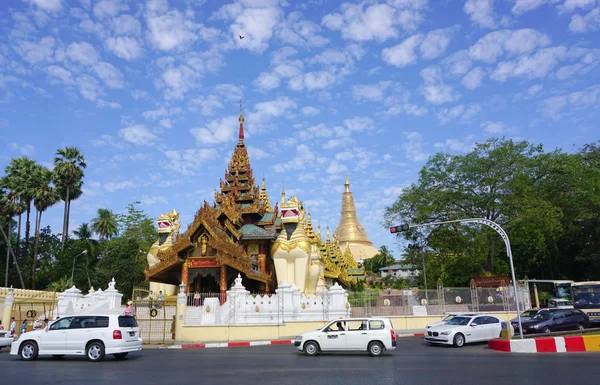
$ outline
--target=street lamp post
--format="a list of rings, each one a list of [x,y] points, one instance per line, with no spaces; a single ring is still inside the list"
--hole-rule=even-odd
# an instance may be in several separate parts
[[[389,232],[394,233],[403,232],[409,230],[409,228],[424,227],[455,223],[477,223],[485,225],[492,228],[501,236],[504,241],[509,259],[514,290],[519,329],[520,338],[523,339],[521,315],[518,290],[512,255],[510,243],[508,236],[501,226],[490,220],[482,218],[469,218],[471,219],[466,219],[445,221],[421,224],[416,224],[412,225],[404,224],[399,226],[391,227]]]
[[[71,286],[73,286],[74,270],[76,258],[80,255],[85,254],[87,254],[87,250],[83,250],[82,252],[76,255],[73,259],[72,269],[71,280]]]

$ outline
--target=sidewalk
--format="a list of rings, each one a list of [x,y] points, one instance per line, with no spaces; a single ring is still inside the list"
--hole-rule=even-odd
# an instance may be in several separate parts
[[[292,344],[296,337],[289,337],[276,340],[254,341],[245,341],[223,342],[204,343],[200,342],[196,343],[182,343],[177,341],[172,345],[144,345],[144,349],[195,349],[218,348],[242,347],[275,345],[288,345]],[[397,331],[396,338],[419,337],[423,337],[423,331],[419,329],[412,330],[405,330]]]

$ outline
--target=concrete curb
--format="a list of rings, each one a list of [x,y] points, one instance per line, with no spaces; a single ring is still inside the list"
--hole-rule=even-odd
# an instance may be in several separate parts
[[[288,345],[293,344],[294,339],[283,339],[281,340],[253,341],[222,342],[214,343],[181,344],[177,344],[168,346],[161,346],[162,349],[196,349],[219,348],[242,347],[258,346],[277,345]],[[396,334],[396,338],[417,337],[423,337],[425,333],[404,333],[400,334]]]
[[[592,336],[576,336],[554,337],[544,337],[519,340],[493,339],[488,342],[488,347],[492,350],[515,353],[563,353],[600,351],[600,335],[594,335]]]

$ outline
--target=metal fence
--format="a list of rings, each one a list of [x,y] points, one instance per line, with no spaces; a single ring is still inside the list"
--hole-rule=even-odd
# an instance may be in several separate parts
[[[405,290],[368,290],[360,292],[348,292],[348,300],[353,317],[386,316],[408,316],[445,315],[449,313],[468,312],[489,312],[516,311],[516,304],[513,286],[494,288],[480,288],[476,287],[448,288],[441,286],[434,290],[413,289]],[[530,308],[528,287],[520,286],[519,291],[520,309],[524,310]]]

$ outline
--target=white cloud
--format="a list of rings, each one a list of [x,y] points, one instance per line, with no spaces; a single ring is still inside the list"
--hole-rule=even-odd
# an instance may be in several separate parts
[[[419,73],[424,80],[424,84],[421,88],[421,92],[429,103],[436,104],[442,104],[456,100],[459,96],[450,85],[444,83],[442,77],[441,70],[436,67],[429,67],[424,69]]]
[[[375,127],[372,119],[367,117],[353,117],[355,118],[345,119],[344,124],[348,131],[353,132],[373,131]]]
[[[416,63],[417,57],[415,50],[424,39],[423,35],[419,34],[418,35],[414,35],[406,39],[398,45],[392,47],[386,48],[382,50],[382,61],[400,68]]]
[[[94,64],[92,68],[94,72],[100,79],[104,81],[109,88],[118,89],[122,88],[124,84],[123,75],[119,70],[109,63],[105,62],[101,62]]]
[[[466,153],[472,150],[474,146],[474,143],[468,143],[468,141],[463,141],[456,139],[452,138],[448,138],[443,142],[436,142],[433,147],[439,148],[443,150],[462,153]]]
[[[95,16],[99,19],[103,19],[103,18],[116,16],[121,10],[126,10],[129,8],[125,5],[120,4],[120,0],[101,0],[94,5],[93,11]]]
[[[225,108],[221,100],[222,99],[215,95],[210,95],[206,96],[200,96],[193,99],[190,103],[193,109],[200,109],[200,113],[205,116],[209,116],[214,114],[217,111],[215,110]]]
[[[496,136],[504,134],[508,132],[509,128],[506,124],[502,122],[487,121],[482,123],[481,122],[481,127],[483,127],[486,134]]]
[[[302,113],[306,116],[315,116],[320,114],[320,110],[317,108],[310,106],[306,106],[302,108]]]
[[[518,55],[531,52],[539,48],[545,47],[549,45],[551,41],[549,36],[533,29],[527,28],[513,31],[509,30],[500,30],[492,32],[479,39],[478,42],[469,48],[469,53],[471,58],[489,63],[494,63],[500,57],[505,54],[514,55]]]
[[[467,0],[464,5],[463,9],[466,14],[470,17],[472,22],[476,23],[483,27],[493,29],[496,25],[494,18],[494,9],[493,11],[494,0]]]
[[[427,160],[429,154],[423,150],[423,137],[421,133],[415,132],[403,132],[404,138],[403,143],[401,147],[405,152],[405,158],[417,162]]]
[[[257,147],[252,146],[248,146],[248,150],[249,156],[252,159],[260,160],[261,159],[272,157],[272,155],[268,152]]]
[[[600,29],[600,7],[594,9],[584,16],[576,14],[572,16],[571,21],[569,25],[569,30],[574,33],[583,33],[589,31],[594,31]]]
[[[255,83],[260,90],[267,91],[280,87],[280,81],[279,77],[267,72],[262,72],[259,76],[255,81]]]
[[[214,160],[218,158],[219,154],[216,149],[212,148],[206,149],[169,150],[163,153],[168,159],[168,161],[162,163],[164,167],[173,171],[186,175],[193,175],[202,170],[202,166],[206,163]]]
[[[475,89],[479,87],[486,73],[479,67],[475,67],[477,68],[472,69],[468,74],[463,77],[461,81],[464,87],[471,90]]]
[[[356,142],[353,138],[345,137],[343,138],[329,139],[328,141],[323,144],[322,148],[325,149],[334,149],[340,147],[348,146],[352,146],[356,144]]]
[[[86,42],[82,42],[78,43],[71,43],[67,48],[66,55],[73,61],[85,65],[90,65],[95,64],[98,60],[98,56],[97,52],[94,47],[90,44]]]
[[[119,130],[119,136],[126,141],[138,145],[145,145],[150,146],[154,144],[158,141],[158,137],[152,133],[142,125],[135,125]]]
[[[62,6],[61,4],[61,0],[29,0],[30,3],[34,4],[41,9],[45,11],[48,11],[55,12],[60,10]]]
[[[458,26],[450,28],[433,30],[427,34],[420,47],[420,53],[423,59],[433,59],[438,57],[443,54],[446,50],[450,42],[452,35],[459,27]]]
[[[593,85],[582,90],[563,95],[551,97],[546,99],[542,102],[541,111],[543,112],[549,117],[556,120],[562,117],[566,108],[571,107],[573,111],[582,111],[600,103],[600,85]],[[572,113],[572,111],[568,111],[565,113]]]
[[[48,36],[42,38],[39,43],[36,43],[28,41],[21,41],[16,45],[14,47],[15,49],[23,59],[25,61],[29,63],[34,64],[44,61],[49,62],[53,60],[54,50],[56,43],[53,37]]]
[[[558,7],[560,11],[567,12],[571,12],[577,10],[578,8],[582,9],[586,9],[594,6],[596,2],[596,0],[565,0],[564,4],[563,4]]]
[[[449,108],[445,108],[440,110],[437,114],[437,118],[440,120],[441,124],[445,124],[453,120],[458,119],[462,123],[467,123],[471,122],[473,118],[481,112],[481,105],[473,103],[468,105],[459,105]]]
[[[345,172],[348,171],[348,167],[345,165],[341,163],[336,160],[332,160],[329,165],[326,171],[330,174],[340,174]]]
[[[97,107],[101,108],[105,108],[120,109],[121,107],[121,105],[119,103],[115,102],[111,102],[100,99],[97,99],[96,102]]]
[[[387,109],[384,113],[392,116],[402,114],[418,117],[424,116],[428,113],[428,109],[426,107],[420,106],[413,104],[408,103],[406,104],[399,104],[393,105]]]
[[[296,154],[292,158],[292,160],[285,162],[276,163],[273,167],[274,172],[279,173],[294,170],[300,170],[307,169],[307,167],[313,165],[315,161],[318,161],[317,157],[310,149],[308,145],[304,144],[296,145]]]
[[[193,128],[189,131],[199,144],[214,144],[228,142],[234,140],[239,125],[237,116],[229,116],[224,118],[210,121],[205,127]]]
[[[125,189],[132,189],[138,187],[138,185],[132,181],[130,180],[125,180],[127,181],[113,182],[108,182],[103,185],[104,189],[109,192],[114,192]]]
[[[182,13],[177,10],[172,10],[167,13],[162,15],[149,16],[147,19],[148,30],[147,34],[148,38],[154,47],[164,51],[168,51],[185,47],[197,40],[197,36],[195,32],[196,24],[191,20],[185,17]]]
[[[111,20],[112,27],[116,35],[124,35],[141,36],[141,24],[139,20],[133,16],[128,14],[123,14]]]
[[[422,13],[427,6],[427,0],[408,1],[404,0],[391,0],[386,4],[376,4],[370,5],[365,8],[365,4],[359,4],[343,3],[340,7],[341,13],[333,13],[325,15],[322,20],[322,24],[332,30],[341,30],[342,38],[362,42],[371,40],[384,41],[388,39],[397,37],[399,34],[397,27],[401,27],[406,30],[414,30],[423,20],[423,15]]]
[[[61,67],[52,65],[47,68],[48,74],[49,74],[54,77],[59,79],[63,82],[67,84],[69,84],[73,82],[73,80],[71,72]]]
[[[88,75],[84,74],[77,78],[76,82],[79,88],[80,94],[86,99],[91,101],[95,101],[103,93],[99,82],[94,78]]]
[[[11,143],[8,143],[10,148],[19,152],[21,155],[26,156],[30,156],[30,157],[34,154],[35,150],[35,147],[29,144],[23,145],[18,145],[20,144],[13,142],[9,142]]]
[[[236,2],[222,6],[213,16],[216,18],[233,21],[229,28],[231,34],[230,37],[234,43],[235,47],[239,49],[246,49],[253,52],[260,53],[264,52],[268,47],[269,42],[273,36],[275,27],[278,26],[283,18],[283,11],[279,6],[277,1],[273,0],[253,1],[237,0]],[[244,36],[244,39],[239,39],[238,35]]]
[[[442,65],[445,69],[448,74],[452,76],[460,76],[465,74],[469,71],[472,66],[472,61],[468,50],[461,50],[449,56],[442,61]]]
[[[255,104],[253,110],[249,113],[247,115],[248,122],[252,122],[250,126],[252,133],[267,131],[270,129],[270,121],[274,118],[292,115],[292,111],[297,108],[297,103],[288,97],[278,97],[272,101],[262,102]]]
[[[562,0],[516,0],[516,2],[512,9],[512,13],[516,15],[521,15],[527,12],[533,11],[542,5],[547,4],[556,3]]]
[[[511,77],[525,77],[530,79],[543,78],[557,65],[559,61],[565,57],[567,50],[564,46],[544,48],[537,51],[531,55],[523,55],[517,60],[500,62],[490,77],[494,80],[502,82]]]
[[[130,61],[135,60],[141,56],[143,52],[142,48],[140,44],[136,39],[129,37],[117,36],[119,37],[112,37],[108,38],[105,42],[106,48],[110,50],[114,54],[118,57]]]
[[[310,21],[302,19],[302,14],[299,12],[290,12],[287,18],[280,27],[278,34],[283,42],[294,45],[312,47],[322,47],[328,43],[329,40],[319,35],[321,28],[316,24]]]

